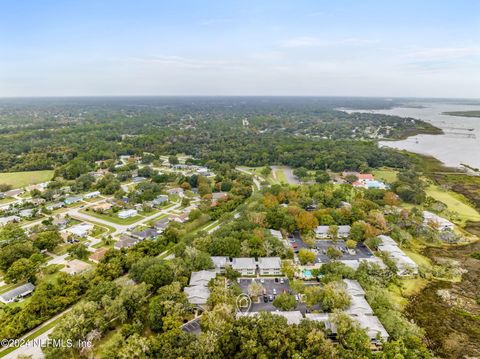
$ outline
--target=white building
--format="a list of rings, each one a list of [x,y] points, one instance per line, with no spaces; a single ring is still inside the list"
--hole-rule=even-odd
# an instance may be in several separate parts
[[[89,198],[93,198],[99,196],[100,196],[100,192],[98,191],[94,191],[89,193],[88,193],[84,195],[84,198],[91,199]]]
[[[271,235],[281,241],[283,241],[283,237],[282,234],[279,230],[271,229],[270,230]]]
[[[13,223],[18,222],[22,219],[18,216],[12,215],[14,216],[0,217],[0,226],[2,226],[8,223]]]
[[[318,238],[325,239],[329,237],[329,226],[325,225],[320,225],[315,228],[315,232],[316,238]]]
[[[281,275],[281,259],[278,257],[260,257],[262,258],[258,258],[258,266],[260,275]]]
[[[417,264],[400,249],[395,241],[391,237],[384,235],[379,236],[382,242],[377,248],[381,251],[386,252],[395,263],[397,267],[397,274],[401,276],[415,275],[418,274],[418,268]]]
[[[34,291],[35,287],[36,286],[31,283],[27,283],[1,294],[0,295],[0,301],[6,304],[13,302],[28,295]]]
[[[185,286],[184,291],[187,296],[189,303],[199,305],[201,306],[206,304],[208,300],[210,293],[210,291],[208,287],[200,285],[196,285],[198,286],[194,286],[186,287]]]
[[[92,224],[86,223],[80,223],[66,229],[64,230],[70,234],[75,235],[79,237],[86,237],[93,228],[94,227]]]
[[[129,210],[125,210],[118,212],[118,217],[122,219],[124,219],[136,216],[138,214],[137,210],[131,209],[127,209]]]
[[[204,270],[200,270],[202,271],[192,272],[191,275],[189,285],[192,286],[199,286],[197,285],[207,286],[210,281],[214,278],[215,278],[217,273],[216,271]]]
[[[230,263],[229,257],[223,256],[212,256],[211,258],[214,265],[215,269],[216,270],[222,273],[223,272],[224,272],[227,266],[231,264]]]
[[[256,271],[256,263],[254,258],[233,258],[232,264],[232,268],[237,271],[242,275],[251,276],[255,275]]]
[[[424,222],[423,220],[424,225],[426,225],[432,227],[432,225],[437,229],[440,231],[451,230],[455,229],[454,228],[454,224],[446,219],[428,211],[424,211],[423,214]]]

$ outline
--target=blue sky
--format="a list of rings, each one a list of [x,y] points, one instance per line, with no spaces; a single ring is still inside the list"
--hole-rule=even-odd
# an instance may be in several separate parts
[[[455,97],[480,98],[480,1],[473,0],[371,1],[244,0],[200,1],[45,0],[39,1],[0,1],[0,96],[177,95],[313,95]]]

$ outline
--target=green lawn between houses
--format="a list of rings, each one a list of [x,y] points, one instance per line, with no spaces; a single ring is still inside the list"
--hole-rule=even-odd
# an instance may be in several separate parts
[[[16,172],[12,172],[0,173],[0,183],[10,185],[14,188],[21,188],[29,185],[34,184],[45,182],[51,180],[53,176],[54,172],[53,170],[45,170],[41,171],[36,171]]]

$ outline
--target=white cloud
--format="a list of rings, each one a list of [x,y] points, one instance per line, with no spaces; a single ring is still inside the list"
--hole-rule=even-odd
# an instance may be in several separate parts
[[[358,46],[375,43],[378,41],[365,39],[355,38],[346,38],[335,40],[330,40],[326,41],[317,37],[304,36],[302,37],[297,37],[288,39],[284,41],[280,42],[280,46],[286,48],[300,48],[325,47],[346,45],[353,46]]]

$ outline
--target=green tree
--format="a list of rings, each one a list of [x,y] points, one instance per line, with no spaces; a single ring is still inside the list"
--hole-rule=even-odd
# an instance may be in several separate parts
[[[31,282],[35,282],[35,274],[38,268],[38,264],[27,258],[21,258],[13,263],[10,267],[6,273],[5,278],[5,283],[18,283],[26,281]]]
[[[83,260],[88,258],[89,252],[84,244],[80,243],[73,243],[67,250],[70,256],[74,257],[75,258]]]
[[[272,304],[277,308],[281,310],[286,311],[294,310],[297,306],[297,302],[295,298],[292,294],[286,293],[282,293],[278,295],[277,295]]]
[[[51,251],[50,252],[54,250],[56,246],[63,242],[63,240],[58,231],[45,231],[47,232],[42,232],[37,235],[34,239],[34,246],[40,250],[47,249],[45,250]]]
[[[298,254],[298,258],[301,264],[304,265],[310,263],[314,263],[316,258],[316,254],[314,252],[304,248],[300,249]]]
[[[326,255],[333,260],[336,260],[342,257],[343,253],[338,249],[332,246],[329,246],[326,251]]]

